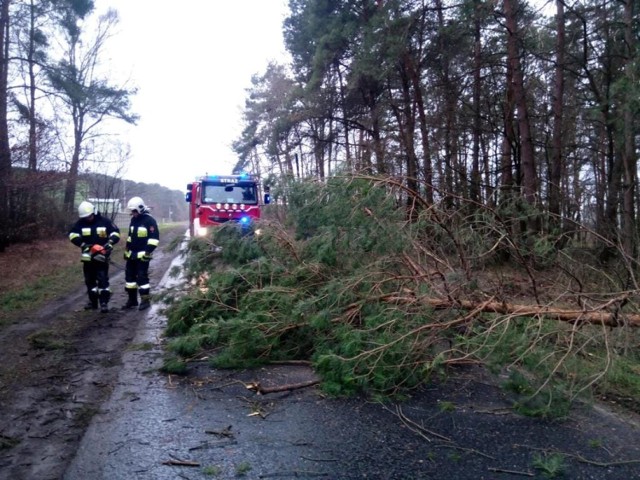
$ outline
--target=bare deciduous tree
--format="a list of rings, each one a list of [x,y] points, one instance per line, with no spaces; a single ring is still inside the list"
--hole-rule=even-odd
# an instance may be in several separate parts
[[[130,112],[130,95],[135,92],[126,89],[111,86],[108,80],[99,74],[99,64],[103,47],[110,36],[112,28],[118,21],[117,14],[113,9],[99,19],[97,28],[90,41],[82,38],[83,31],[78,27],[76,21],[68,21],[66,25],[66,48],[65,57],[49,73],[49,80],[55,91],[58,99],[65,108],[72,122],[72,151],[70,157],[64,200],[64,209],[68,214],[72,213],[74,207],[77,179],[86,141],[97,132],[97,128],[106,118],[115,118],[134,124],[137,120],[137,116]]]

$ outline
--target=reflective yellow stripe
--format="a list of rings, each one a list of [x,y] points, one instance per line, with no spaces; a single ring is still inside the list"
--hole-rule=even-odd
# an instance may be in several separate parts
[[[125,285],[125,289],[133,290],[138,288],[138,286],[136,282],[126,282]]]
[[[81,229],[81,232],[82,236],[91,236],[91,227],[85,227]]]
[[[107,233],[106,227],[97,227],[96,230],[97,235],[102,238],[106,238],[107,235],[106,231]]]
[[[137,234],[138,232],[138,237],[141,238],[148,237],[148,231],[146,227],[138,227]]]
[[[69,235],[69,239],[72,240],[73,240],[80,237],[80,235],[79,234],[75,232],[71,232]]]
[[[149,244],[147,245],[158,246],[159,242],[159,240],[157,239],[149,239],[147,243]]]

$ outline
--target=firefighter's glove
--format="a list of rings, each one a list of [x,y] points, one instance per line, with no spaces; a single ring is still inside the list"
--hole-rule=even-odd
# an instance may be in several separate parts
[[[89,244],[83,244],[82,243],[81,248],[83,254],[89,254],[93,245]]]
[[[111,242],[107,242],[104,246],[104,248],[107,253],[111,253],[111,252],[113,248],[113,244]]]
[[[144,251],[142,251],[137,253],[137,259],[141,261],[147,262],[151,260],[151,255]]]

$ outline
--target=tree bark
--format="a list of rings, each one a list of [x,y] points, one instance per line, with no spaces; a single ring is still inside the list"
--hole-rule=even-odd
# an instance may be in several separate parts
[[[623,153],[622,153],[624,168],[623,213],[623,220],[622,243],[625,253],[631,258],[635,258],[636,246],[635,234],[636,228],[635,199],[637,188],[637,161],[633,112],[634,96],[637,95],[637,90],[631,87],[634,83],[634,59],[633,16],[633,6],[635,2],[631,0],[627,0],[624,8],[625,40],[627,51],[624,74],[627,80],[628,90],[623,109],[624,124],[623,129]]]
[[[79,120],[79,126],[74,126],[74,148],[66,182],[64,200],[64,210],[71,219],[73,214],[79,169],[81,155],[82,137],[82,122]]]
[[[35,6],[33,0],[30,3],[30,18],[29,45],[27,55],[29,86],[29,128],[29,170],[34,172],[37,171],[37,153],[36,136],[37,132],[36,127],[36,86],[35,63],[35,36],[36,32],[35,23]]]
[[[427,298],[417,299],[413,296],[409,297],[388,296],[383,300],[393,303],[419,303],[428,305],[435,309],[461,309],[469,311],[493,313],[518,317],[533,317],[540,316],[555,320],[573,323],[577,322],[615,327],[625,326],[634,327],[640,327],[640,314],[626,313],[615,311],[605,311],[601,309],[584,310],[576,309],[567,309],[536,305],[516,304],[494,301],[487,301],[483,302],[477,301],[455,300],[440,298]]]
[[[395,114],[398,124],[399,134],[405,154],[405,176],[407,184],[407,188],[411,191],[417,192],[417,159],[414,142],[415,136],[415,114],[412,101],[411,88],[408,70],[408,65],[410,61],[408,52],[405,52],[398,66],[398,71],[400,79],[402,100],[401,98],[402,107],[392,103],[392,108]],[[407,205],[408,217],[414,221],[417,217],[417,209],[412,196],[407,196]]]
[[[482,65],[481,52],[481,43],[480,14],[479,10],[481,5],[479,1],[474,1],[474,43],[473,66],[473,133],[472,156],[471,179],[469,193],[470,200],[477,203],[481,202],[480,184],[481,186],[480,166],[481,114],[480,100],[481,96],[481,69]]]
[[[514,177],[513,173],[514,169],[515,149],[516,141],[515,137],[514,114],[515,109],[513,72],[511,64],[507,62],[506,66],[505,87],[505,97],[503,107],[503,114],[504,132],[502,140],[501,151],[499,174],[499,202],[509,201],[513,193],[514,181]]]
[[[0,252],[4,251],[9,241],[10,234],[9,229],[9,186],[11,182],[12,169],[11,162],[11,155],[8,132],[7,101],[9,54],[9,8],[10,0],[0,0]]]
[[[504,0],[504,12],[507,30],[507,46],[508,62],[511,66],[513,75],[513,85],[519,131],[519,139],[521,159],[521,176],[522,196],[528,204],[533,205],[537,202],[537,174],[528,108],[526,101],[526,93],[523,73],[520,60],[520,50],[518,44],[520,39],[517,23],[518,0]],[[537,229],[535,219],[529,216],[528,230],[533,233]]]
[[[554,120],[553,131],[551,165],[549,176],[549,212],[551,216],[552,225],[560,226],[560,219],[561,208],[560,204],[561,194],[562,159],[563,151],[563,111],[564,89],[565,38],[564,11],[564,0],[556,0],[556,5],[557,9],[556,18],[557,35],[556,40],[556,60],[555,79],[553,101],[553,116]]]

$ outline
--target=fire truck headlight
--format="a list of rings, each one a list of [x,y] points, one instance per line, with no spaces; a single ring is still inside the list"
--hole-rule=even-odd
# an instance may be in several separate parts
[[[201,227],[196,230],[196,235],[202,237],[207,236],[208,231],[207,228],[203,227]]]

